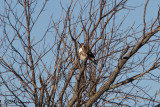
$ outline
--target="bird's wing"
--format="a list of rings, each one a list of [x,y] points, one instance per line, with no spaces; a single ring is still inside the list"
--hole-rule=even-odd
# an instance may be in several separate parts
[[[88,51],[86,46],[83,47],[83,52],[87,54],[90,58],[95,58],[94,54],[91,52],[91,50]]]
[[[95,58],[94,54],[90,51],[87,52],[89,53],[87,53],[89,57],[94,58]]]

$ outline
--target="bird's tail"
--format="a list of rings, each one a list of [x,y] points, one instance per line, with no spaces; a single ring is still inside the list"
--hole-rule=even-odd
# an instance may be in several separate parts
[[[95,58],[91,58],[91,60],[96,66],[98,62],[98,60],[93,59]]]

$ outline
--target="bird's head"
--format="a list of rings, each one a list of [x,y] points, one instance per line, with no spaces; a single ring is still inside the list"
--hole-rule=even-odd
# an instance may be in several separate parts
[[[84,47],[84,43],[81,43],[80,46],[80,48]]]

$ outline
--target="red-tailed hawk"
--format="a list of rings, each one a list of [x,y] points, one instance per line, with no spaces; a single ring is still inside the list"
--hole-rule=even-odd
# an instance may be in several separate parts
[[[83,44],[85,43],[81,43],[80,46],[79,50],[79,54],[80,60],[84,61],[88,56],[88,59],[95,63],[96,64],[97,64],[95,60],[95,58],[94,54],[90,51],[87,52],[87,47]]]

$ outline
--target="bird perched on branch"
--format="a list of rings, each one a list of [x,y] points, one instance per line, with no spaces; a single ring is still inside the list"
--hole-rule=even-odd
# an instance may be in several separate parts
[[[87,50],[87,47],[83,44],[85,43],[81,43],[80,45],[79,52],[80,60],[81,60],[83,61],[87,58],[93,62],[95,63],[93,64],[97,64],[95,58],[94,54],[89,50]]]

